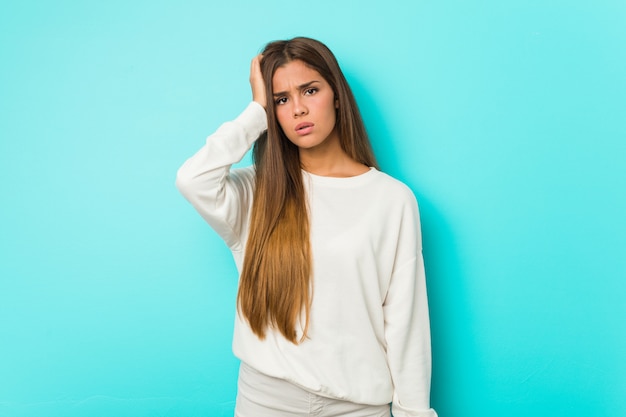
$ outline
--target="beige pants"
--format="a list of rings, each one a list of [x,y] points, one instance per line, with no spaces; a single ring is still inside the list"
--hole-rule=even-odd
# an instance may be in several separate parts
[[[242,362],[239,371],[238,391],[235,412],[235,417],[307,417],[311,416],[322,417],[390,417],[390,408],[388,404],[380,406],[367,405],[318,396],[284,380],[268,376],[259,372]]]

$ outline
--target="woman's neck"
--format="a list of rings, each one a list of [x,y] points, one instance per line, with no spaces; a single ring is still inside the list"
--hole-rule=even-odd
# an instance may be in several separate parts
[[[303,169],[308,172],[319,176],[338,177],[350,177],[362,174],[369,171],[369,167],[356,161],[346,154],[337,143],[337,147],[325,147],[325,149],[300,149],[300,162]]]

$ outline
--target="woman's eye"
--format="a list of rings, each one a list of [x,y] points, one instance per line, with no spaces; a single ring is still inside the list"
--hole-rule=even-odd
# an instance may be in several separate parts
[[[310,88],[305,90],[305,95],[311,95],[316,93],[317,91],[317,89],[315,88]]]
[[[280,97],[275,100],[275,104],[277,105],[284,104],[286,102],[286,98],[284,97]]]

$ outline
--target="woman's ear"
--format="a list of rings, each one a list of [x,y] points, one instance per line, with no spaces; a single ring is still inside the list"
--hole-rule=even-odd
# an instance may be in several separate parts
[[[337,98],[335,101],[335,106],[337,110],[339,107],[339,101]]]

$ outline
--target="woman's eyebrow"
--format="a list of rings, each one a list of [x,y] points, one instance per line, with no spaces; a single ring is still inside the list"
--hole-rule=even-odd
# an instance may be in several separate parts
[[[302,84],[297,87],[298,90],[301,90],[310,86],[315,83],[316,83],[320,82],[317,80],[313,80],[306,83]],[[273,96],[278,96],[287,95],[287,92],[277,92],[273,93]]]

